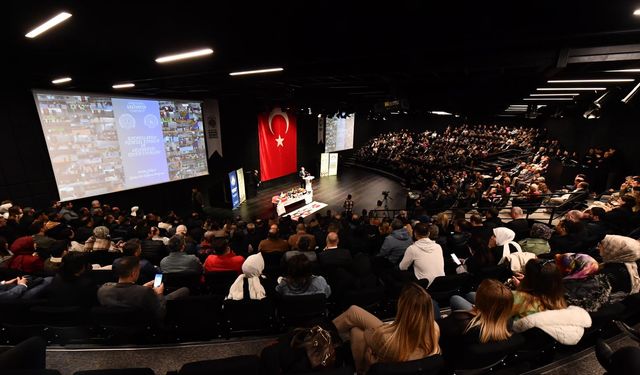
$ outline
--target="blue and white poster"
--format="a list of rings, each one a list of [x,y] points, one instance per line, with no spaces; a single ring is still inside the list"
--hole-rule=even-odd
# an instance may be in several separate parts
[[[240,204],[240,200],[238,187],[237,174],[235,170],[234,171],[228,173],[229,177],[230,188],[231,194],[232,208],[237,208]]]

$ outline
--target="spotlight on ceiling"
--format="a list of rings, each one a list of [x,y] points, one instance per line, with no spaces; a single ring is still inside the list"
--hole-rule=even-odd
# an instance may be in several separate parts
[[[635,10],[634,9],[633,15],[636,16],[640,16],[640,8],[639,8]]]
[[[610,92],[605,92],[605,93],[593,102],[585,112],[584,111],[583,117],[587,119],[596,119],[600,117],[601,116],[602,108],[602,104],[605,98],[606,97],[607,97]]]

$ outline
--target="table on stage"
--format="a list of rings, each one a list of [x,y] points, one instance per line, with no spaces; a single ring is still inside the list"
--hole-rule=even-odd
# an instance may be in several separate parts
[[[276,210],[279,217],[286,213],[286,206],[305,200],[305,204],[310,204],[313,199],[313,195],[311,191],[307,191],[304,193],[298,193],[294,196],[284,195],[285,196],[278,195],[272,197],[272,203],[276,206]]]

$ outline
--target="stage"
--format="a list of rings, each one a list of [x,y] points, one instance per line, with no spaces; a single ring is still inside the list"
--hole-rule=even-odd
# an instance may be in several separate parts
[[[383,200],[382,191],[389,191],[391,199],[388,205],[388,209],[400,209],[405,207],[406,201],[406,189],[396,181],[369,171],[353,167],[342,167],[338,176],[317,177],[313,182],[313,201],[328,204],[318,212],[325,213],[327,209],[337,213],[343,210],[342,206],[348,194],[352,194],[354,203],[354,213],[361,213],[362,209],[369,210],[375,208],[377,200]],[[266,182],[258,189],[257,196],[249,199],[233,212],[247,219],[255,217],[266,218],[275,214],[275,209],[271,201],[272,197],[299,185],[299,180],[296,173],[287,176]]]

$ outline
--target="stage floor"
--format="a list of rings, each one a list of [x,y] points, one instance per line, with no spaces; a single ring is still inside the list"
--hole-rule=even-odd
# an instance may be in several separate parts
[[[359,213],[364,209],[369,210],[375,208],[377,200],[383,200],[382,191],[389,191],[391,199],[388,205],[388,209],[403,209],[406,204],[406,189],[396,181],[372,172],[353,167],[343,167],[339,172],[339,176],[317,177],[313,181],[313,201],[326,203],[328,206],[318,212],[325,213],[327,209],[333,212],[342,211],[342,206],[348,194],[352,194],[354,202],[354,212]],[[266,218],[276,213],[271,201],[272,197],[295,186],[299,186],[297,173],[277,179],[265,182],[258,191],[257,196],[249,199],[233,212],[248,220],[255,217]]]

